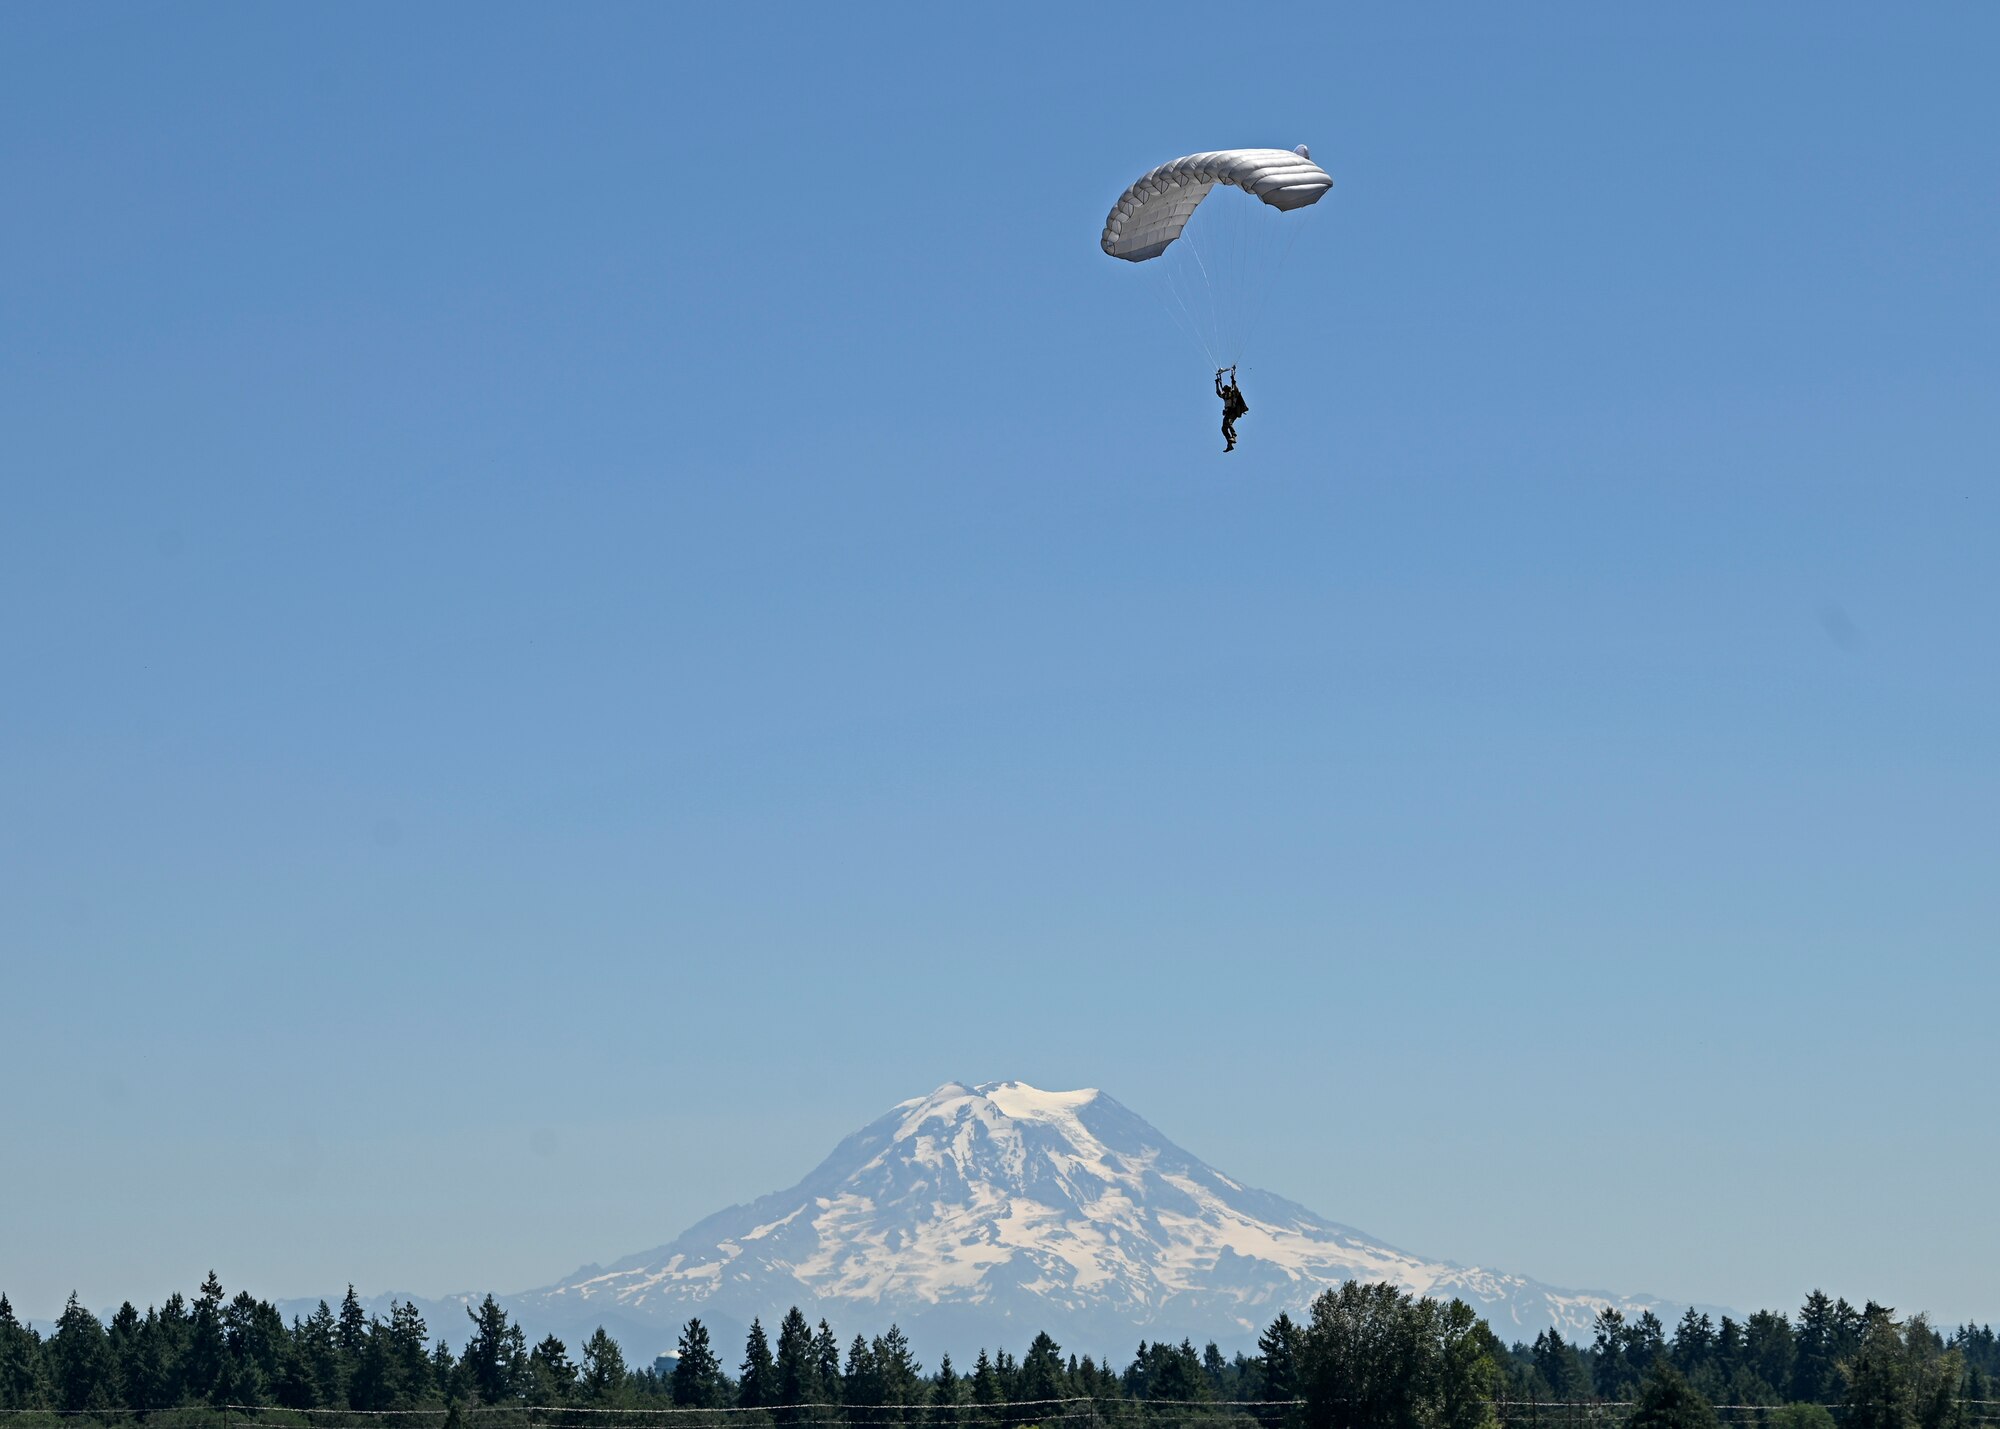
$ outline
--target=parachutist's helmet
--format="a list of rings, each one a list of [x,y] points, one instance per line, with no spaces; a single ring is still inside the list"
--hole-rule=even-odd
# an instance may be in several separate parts
[[[1310,159],[1311,157],[1308,145],[1302,143],[1294,148],[1293,152],[1304,158]]]

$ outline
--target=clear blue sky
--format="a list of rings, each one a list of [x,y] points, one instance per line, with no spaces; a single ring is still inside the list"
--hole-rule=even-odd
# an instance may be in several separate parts
[[[1409,1248],[1582,1286],[1791,1307],[1813,1286],[1951,1317],[1996,1317],[1995,1020],[2000,1014],[2000,489],[2000,9],[1551,5],[1396,9],[544,6],[19,6],[0,13],[0,1033],[10,1088],[0,1169],[0,1285],[27,1314],[193,1289],[207,1268],[262,1294],[526,1287],[669,1238],[705,1212],[790,1182],[865,1118],[952,1077],[1103,1086],[1219,1167]],[[1096,237],[1107,205],[1142,169],[1191,149],[1304,142],[1336,177],[1251,357],[1243,449],[1222,460],[1206,374]]]

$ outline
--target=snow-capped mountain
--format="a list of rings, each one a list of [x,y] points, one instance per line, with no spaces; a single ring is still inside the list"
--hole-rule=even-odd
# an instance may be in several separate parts
[[[1047,1092],[1016,1081],[969,1086],[953,1083],[900,1105],[846,1140],[798,1186],[710,1216],[675,1241],[507,1302],[526,1325],[571,1334],[604,1323],[633,1350],[670,1349],[676,1329],[692,1314],[710,1324],[727,1359],[753,1315],[771,1323],[792,1304],[848,1333],[900,1323],[924,1352],[966,1354],[981,1344],[1018,1348],[1044,1328],[1071,1350],[1126,1357],[1139,1339],[1194,1337],[1244,1349],[1281,1309],[1297,1314],[1326,1286],[1352,1278],[1389,1281],[1421,1294],[1468,1301],[1509,1341],[1557,1325],[1569,1338],[1585,1337],[1599,1308],[1651,1309],[1671,1320],[1679,1309],[1656,1300],[1561,1290],[1493,1270],[1422,1260],[1215,1171],[1099,1090]]]

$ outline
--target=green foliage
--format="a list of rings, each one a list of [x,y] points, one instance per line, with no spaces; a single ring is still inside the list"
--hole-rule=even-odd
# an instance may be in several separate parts
[[[1287,1403],[1302,1396],[1304,1333],[1288,1314],[1281,1312],[1258,1339],[1259,1359],[1253,1363],[1256,1371],[1253,1398],[1271,1402],[1255,1412],[1262,1429],[1287,1429],[1299,1416]]]
[[[1655,1362],[1639,1387],[1635,1407],[1625,1429],[1719,1429],[1719,1421],[1712,1406],[1674,1366],[1663,1358]]]
[[[1415,1297],[1390,1285],[1350,1282],[1315,1299],[1304,1339],[1304,1429],[1482,1429],[1494,1420],[1491,1397],[1498,1378],[1497,1343],[1469,1307],[1456,1300],[1447,1305]]]
[[[523,1331],[511,1323],[493,1296],[488,1294],[477,1310],[466,1309],[475,1331],[461,1358],[460,1374],[467,1388],[480,1402],[491,1405],[516,1401],[528,1386],[528,1352]]]
[[[713,1352],[708,1331],[698,1318],[691,1318],[683,1329],[678,1342],[678,1356],[671,1378],[671,1399],[676,1406],[693,1408],[719,1408],[728,1402],[730,1388],[720,1363]]]
[[[739,1406],[746,1409],[760,1408],[775,1403],[777,1394],[775,1366],[768,1339],[759,1319],[753,1318],[746,1342],[746,1351],[739,1382]]]
[[[740,1386],[730,1381],[700,1320],[682,1328],[676,1359],[635,1373],[603,1327],[576,1349],[551,1334],[533,1347],[491,1296],[472,1309],[462,1354],[430,1333],[414,1303],[392,1302],[385,1318],[368,1316],[351,1288],[337,1311],[323,1302],[288,1326],[268,1302],[225,1291],[212,1273],[192,1300],[176,1295],[143,1314],[127,1302],[102,1323],[73,1297],[46,1341],[0,1300],[0,1429],[222,1429],[223,1406],[268,1405],[262,1412],[226,1411],[236,1429],[451,1429],[604,1429],[603,1410],[650,1412],[670,1406],[718,1413],[673,1421],[678,1429],[1169,1429],[1499,1429],[1661,1429],[1716,1429],[1715,1404],[1731,1405],[1728,1429],[1981,1429],[2000,1369],[2000,1351],[1990,1327],[1962,1326],[1946,1334],[1873,1303],[1860,1310],[1815,1292],[1795,1319],[1768,1310],[1744,1318],[1684,1315],[1669,1337],[1655,1316],[1600,1315],[1588,1351],[1549,1331],[1508,1350],[1466,1304],[1418,1299],[1389,1285],[1346,1284],[1320,1295],[1304,1325],[1281,1313],[1259,1336],[1256,1355],[1225,1357],[1215,1344],[1142,1342],[1125,1368],[1066,1353],[1049,1334],[1034,1335],[1018,1362],[1006,1349],[982,1350],[968,1375],[944,1357],[928,1378],[900,1327],[851,1337],[844,1356],[830,1326],[792,1309],[780,1323],[776,1351],[753,1322]],[[1825,1398],[1798,1400],[1797,1387],[1825,1380]],[[424,1417],[404,1422],[358,1416],[413,1411]]]
[[[73,1292],[46,1348],[50,1407],[68,1413],[111,1408],[110,1357],[104,1326],[81,1304]]]
[[[578,1376],[577,1368],[570,1358],[567,1347],[559,1337],[550,1334],[537,1344],[529,1354],[529,1370],[533,1386],[530,1396],[537,1404],[563,1405],[571,1402]]]
[[[780,1407],[773,1417],[780,1426],[801,1426],[815,1418],[815,1411],[797,1406],[809,1406],[829,1399],[820,1382],[819,1362],[815,1348],[813,1331],[800,1310],[795,1305],[785,1314],[780,1324],[774,1363],[775,1396],[772,1402]]]
[[[585,1403],[593,1407],[614,1407],[624,1402],[628,1374],[622,1351],[601,1325],[590,1336],[583,1349],[583,1364],[578,1386]]]
[[[1844,1385],[1842,1422],[1846,1429],[1916,1429],[1916,1398],[1904,1344],[1892,1319],[1884,1314],[1870,1316],[1855,1354],[1840,1361],[1839,1372]]]

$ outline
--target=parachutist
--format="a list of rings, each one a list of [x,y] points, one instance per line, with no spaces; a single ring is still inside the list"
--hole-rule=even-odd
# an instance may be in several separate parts
[[[1221,429],[1226,440],[1225,453],[1234,450],[1236,444],[1235,421],[1249,410],[1237,384],[1234,365],[1226,369],[1217,369],[1215,380],[1216,395],[1223,401],[1223,416]],[[1225,386],[1224,377],[1225,370],[1229,380]]]

